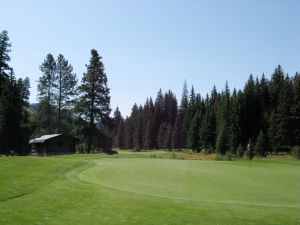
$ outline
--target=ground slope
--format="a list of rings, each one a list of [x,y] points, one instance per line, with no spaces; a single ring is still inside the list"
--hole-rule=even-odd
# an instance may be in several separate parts
[[[159,159],[153,158],[131,158],[129,153],[125,158],[103,158],[103,155],[81,156],[77,155],[65,157],[22,157],[0,158],[0,224],[300,224],[300,162],[291,160],[277,160],[235,161],[231,162]]]

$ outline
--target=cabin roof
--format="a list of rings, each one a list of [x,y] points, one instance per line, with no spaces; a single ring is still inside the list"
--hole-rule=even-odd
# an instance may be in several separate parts
[[[29,144],[38,143],[44,143],[45,141],[58,136],[63,135],[61,134],[52,134],[48,135],[44,135],[38,138],[35,138],[29,141]]]

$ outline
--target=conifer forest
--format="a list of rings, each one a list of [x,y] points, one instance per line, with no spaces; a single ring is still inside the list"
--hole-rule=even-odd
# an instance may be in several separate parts
[[[155,98],[148,97],[143,104],[134,104],[130,115],[123,117],[118,107],[112,114],[110,104],[110,90],[107,84],[109,77],[106,73],[101,57],[95,48],[91,50],[91,57],[87,61],[86,71],[79,81],[71,63],[62,54],[55,56],[50,53],[43,58],[39,66],[41,75],[38,80],[38,103],[29,103],[30,87],[33,83],[27,78],[18,78],[10,64],[10,53],[12,46],[7,31],[1,31],[0,37],[0,154],[28,155],[30,150],[28,140],[41,135],[55,133],[64,133],[71,134],[79,138],[80,142],[77,146],[77,152],[111,151],[112,148],[129,149],[137,151],[162,149],[168,151],[178,151],[190,149],[194,152],[218,153],[222,155],[231,154],[241,157],[246,153],[250,158],[256,155],[264,157],[270,153],[290,152],[294,147],[300,145],[300,76],[297,72],[291,75],[285,73],[283,68],[279,65],[275,67],[273,74],[250,75],[242,89],[236,89],[230,86],[230,80],[224,80],[224,88],[218,91],[214,85],[211,92],[201,96],[192,86],[188,89],[186,81],[183,85],[181,96],[177,96],[169,89],[166,93],[159,89]]]

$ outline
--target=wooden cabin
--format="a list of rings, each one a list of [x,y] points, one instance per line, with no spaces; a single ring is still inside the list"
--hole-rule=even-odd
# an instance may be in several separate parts
[[[33,139],[28,142],[31,146],[31,154],[46,155],[67,154],[75,153],[76,148],[76,144],[78,141],[78,139],[74,137],[69,135],[59,134],[48,134],[50,135],[45,135],[38,138]]]

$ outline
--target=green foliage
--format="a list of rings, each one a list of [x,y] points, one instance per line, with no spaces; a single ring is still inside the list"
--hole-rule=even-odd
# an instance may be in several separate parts
[[[216,141],[216,151],[222,154],[224,154],[229,150],[228,141],[228,137],[224,126],[222,126],[219,131]]]
[[[4,71],[10,69],[10,66],[8,64],[11,58],[10,58],[9,54],[11,51],[11,45],[10,40],[8,36],[8,32],[5,30],[0,33],[0,76],[2,76],[7,73]]]
[[[16,80],[13,68],[10,67],[8,63],[10,60],[9,54],[11,45],[7,31],[2,31],[0,34],[0,138],[0,154],[12,154],[23,155],[28,154],[28,140],[30,135],[29,122],[29,115],[24,108],[28,105],[30,83],[28,78]]]
[[[197,111],[193,119],[189,129],[188,136],[188,147],[194,151],[194,152],[198,152],[200,149],[200,132],[201,120],[201,116],[199,111]]]
[[[85,143],[81,143],[81,144],[76,145],[76,153],[86,153],[88,149],[86,144]]]
[[[63,122],[64,120],[61,118],[64,116],[63,111],[65,109],[70,109],[74,102],[74,98],[76,94],[76,88],[77,80],[76,75],[73,71],[73,67],[69,63],[64,57],[64,56],[60,54],[57,59],[56,64],[56,86],[58,90],[55,94],[56,101],[56,105],[58,110],[58,133],[61,133],[61,131],[66,131],[62,128],[66,126]]]
[[[268,145],[267,147],[267,142],[264,132],[261,130],[257,138],[256,143],[254,149],[254,154],[258,156],[266,157],[267,151]]]
[[[107,78],[106,74],[104,70],[104,66],[98,53],[95,49],[91,49],[91,56],[89,65],[87,67],[87,72],[83,74],[82,82],[80,86],[79,85],[80,96],[77,103],[76,109],[77,115],[89,123],[89,126],[87,136],[88,152],[89,154],[92,148],[93,134],[95,130],[95,122],[98,122],[101,127],[107,125],[110,120],[110,115],[109,117],[111,111],[110,106],[110,97],[109,95],[110,91],[107,85]]]
[[[295,158],[299,160],[300,160],[300,147],[298,146],[293,146],[291,150],[291,155]]]
[[[241,144],[240,143],[236,151],[236,154],[238,158],[242,158],[244,154],[245,150]]]
[[[236,159],[236,155],[229,151],[228,151],[224,154],[220,154],[222,153],[217,152],[214,159],[218,161],[231,161]]]

